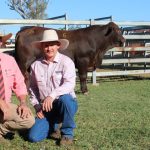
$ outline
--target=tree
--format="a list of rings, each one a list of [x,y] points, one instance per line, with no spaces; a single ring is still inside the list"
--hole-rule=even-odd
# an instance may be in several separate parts
[[[47,17],[47,13],[46,15],[45,10],[46,10],[49,0],[6,0],[8,1],[7,3],[10,9],[15,11],[20,14],[23,19],[43,19]]]

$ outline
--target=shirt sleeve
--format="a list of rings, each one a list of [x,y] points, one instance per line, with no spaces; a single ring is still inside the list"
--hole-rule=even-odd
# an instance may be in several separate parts
[[[30,85],[29,89],[30,95],[30,101],[33,106],[37,105],[38,103],[39,105],[40,98],[39,91],[36,80],[35,73],[33,68],[33,64],[31,67],[30,74]]]
[[[16,95],[18,97],[22,95],[27,95],[28,93],[27,94],[27,90],[24,80],[24,78],[16,62],[14,58],[12,58],[12,62],[14,70],[14,81],[12,89]]]
[[[64,63],[63,72],[63,77],[62,81],[63,81],[61,85],[53,90],[50,95],[50,98],[51,96],[54,100],[55,99],[60,96],[62,95],[72,93],[70,92],[74,91],[76,80],[76,74],[74,62],[69,58],[67,59],[66,59],[61,63]]]

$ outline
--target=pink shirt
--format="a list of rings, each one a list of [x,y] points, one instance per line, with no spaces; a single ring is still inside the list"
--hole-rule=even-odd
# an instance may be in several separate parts
[[[4,81],[5,93],[5,98],[6,102],[11,102],[11,100],[12,90],[16,95],[17,97],[23,95],[27,95],[27,91],[26,86],[24,82],[24,78],[14,58],[13,57],[3,53],[0,53],[0,62],[2,70],[3,77]]]
[[[75,82],[76,76],[76,74],[74,62],[68,57],[57,52],[57,53],[53,62],[47,63],[45,59],[43,58],[40,59],[34,62],[31,66],[31,70],[30,83],[31,83],[30,88],[30,92],[31,96],[30,99],[33,106],[40,103],[43,100],[48,96],[52,97],[54,99],[60,98],[58,97],[65,94],[71,94],[74,98],[76,97],[74,91],[76,80]]]

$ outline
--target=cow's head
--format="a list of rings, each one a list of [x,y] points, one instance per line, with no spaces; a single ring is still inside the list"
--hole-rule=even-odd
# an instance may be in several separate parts
[[[7,43],[7,40],[11,38],[12,34],[13,33],[10,33],[6,35],[0,35],[0,48],[5,48]]]
[[[122,33],[119,27],[118,28],[118,24],[117,26],[114,22],[110,22],[107,26],[107,27],[106,31],[105,36],[108,36],[111,44],[113,45],[111,46],[123,46],[123,45],[125,41],[124,36],[123,38]]]

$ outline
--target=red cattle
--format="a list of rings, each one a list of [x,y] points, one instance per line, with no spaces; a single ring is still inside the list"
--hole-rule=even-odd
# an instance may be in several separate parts
[[[87,76],[87,72],[90,70],[91,71],[95,70],[97,65],[99,66],[106,51],[115,46],[122,45],[124,41],[124,39],[121,32],[119,28],[115,23],[111,22],[107,24],[100,26],[101,25],[96,25],[85,28],[74,30],[67,31],[61,30],[56,30],[58,34],[59,38],[64,38],[68,39],[70,43],[68,48],[60,52],[70,57],[75,63],[75,65],[78,70],[81,88],[82,93],[86,93],[88,91],[87,88],[86,82]],[[28,81],[28,72],[31,64],[35,59],[41,55],[39,50],[31,45],[32,42],[37,40],[41,40],[43,32],[43,31],[47,29],[48,28],[38,27],[32,27],[20,31],[17,33],[16,38],[15,56],[19,66],[22,72],[25,77],[26,81]]]

